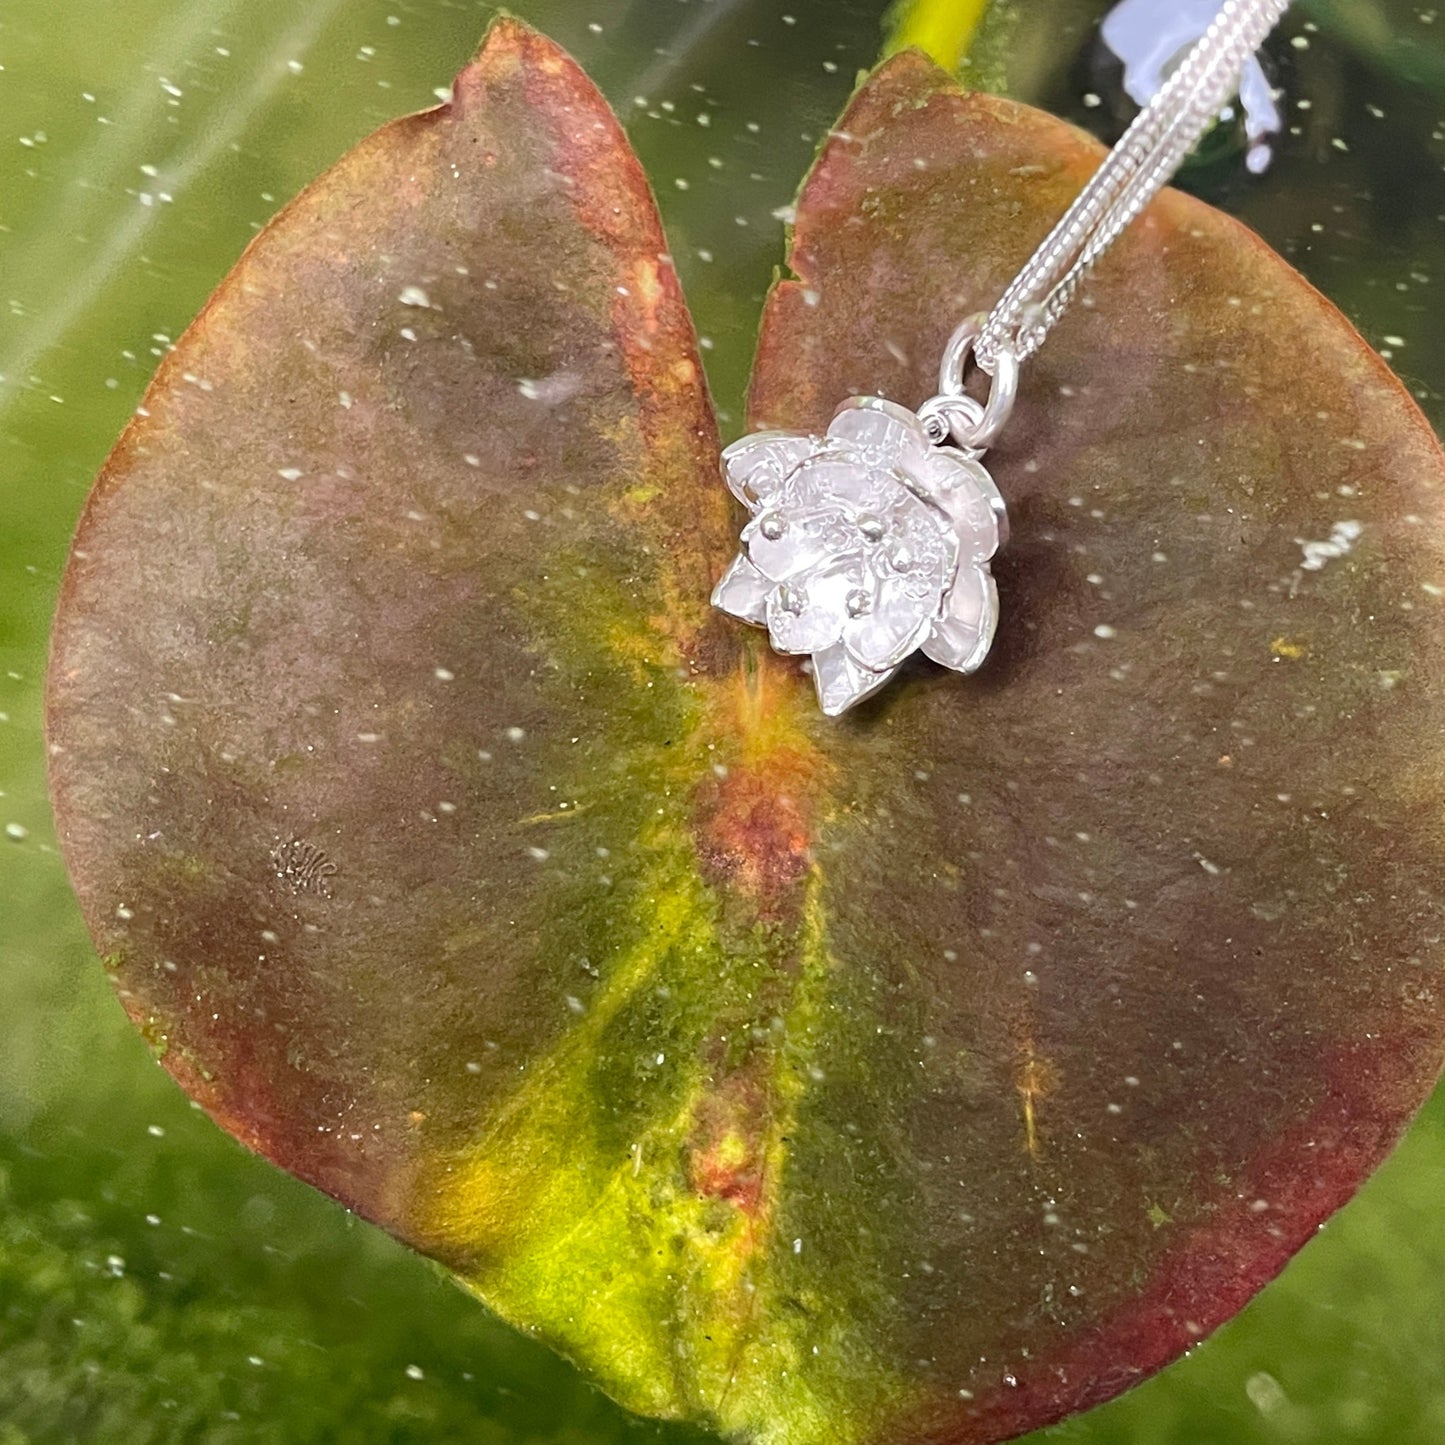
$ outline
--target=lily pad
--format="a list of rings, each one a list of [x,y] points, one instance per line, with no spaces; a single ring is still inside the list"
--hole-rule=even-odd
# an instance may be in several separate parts
[[[446,106],[383,128],[301,197],[258,239],[165,364],[92,494],[67,572],[51,667],[52,789],[77,894],[126,1007],[179,1081],[238,1138],[442,1262],[501,1314],[559,1347],[631,1408],[778,1445],[998,1440],[1115,1393],[1204,1335],[1270,1277],[1388,1150],[1440,1067],[1445,764],[1433,699],[1445,674],[1445,460],[1409,398],[1335,311],[1244,229],[1174,195],[1137,225],[1028,371],[1017,416],[990,463],[1011,510],[1012,542],[995,560],[1003,616],[990,663],[968,680],[919,660],[845,720],[823,719],[800,667],[705,605],[737,542],[694,339],[641,168],[598,94],[560,50],[514,21],[500,21]],[[868,81],[829,142],[800,200],[789,278],[770,297],[751,400],[756,425],[819,429],[856,392],[919,404],[951,325],[993,298],[1097,163],[1097,149],[1045,115],[960,91],[920,56],[902,55]]]

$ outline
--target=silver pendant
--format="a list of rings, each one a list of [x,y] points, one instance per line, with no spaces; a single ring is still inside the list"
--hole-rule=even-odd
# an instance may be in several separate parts
[[[918,413],[879,397],[855,397],[843,403],[823,437],[774,430],[745,437],[723,451],[726,483],[752,515],[741,533],[741,551],[713,591],[713,605],[746,622],[767,629],[776,652],[810,656],[813,677],[823,713],[836,716],[883,686],[915,650],[957,673],[971,673],[983,664],[998,622],[998,596],[989,563],[1007,535],[1006,505],[979,456],[1004,419],[991,396],[988,411],[962,395],[961,373],[977,329],[965,322],[950,345],[944,373],[950,384]],[[961,432],[976,443],[966,448],[945,444]]]

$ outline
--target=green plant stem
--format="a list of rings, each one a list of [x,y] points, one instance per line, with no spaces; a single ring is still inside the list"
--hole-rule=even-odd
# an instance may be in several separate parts
[[[966,60],[971,45],[991,0],[899,0],[890,13],[885,54],[892,54],[910,47],[921,49],[949,72],[957,72]]]

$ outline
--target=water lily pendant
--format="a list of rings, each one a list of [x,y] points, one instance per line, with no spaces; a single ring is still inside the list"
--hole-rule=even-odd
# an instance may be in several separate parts
[[[998,619],[997,589],[988,563],[1008,535],[1004,502],[976,451],[935,443],[927,419],[883,398],[857,397],[843,403],[823,437],[779,431],[755,433],[728,447],[722,456],[726,483],[752,514],[741,534],[742,550],[713,591],[713,605],[746,622],[768,629],[773,647],[782,654],[808,654],[822,710],[836,716],[884,685],[914,650],[961,674],[977,670],[989,651]]]

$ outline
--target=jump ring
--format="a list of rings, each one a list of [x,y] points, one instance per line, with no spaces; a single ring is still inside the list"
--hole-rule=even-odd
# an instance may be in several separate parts
[[[1000,347],[996,353],[989,394],[980,419],[966,438],[960,438],[961,443],[980,451],[986,450],[1000,435],[1010,416],[1018,394],[1019,364],[1016,354],[1010,348]],[[945,349],[940,367],[939,392],[942,397],[962,397],[964,393],[964,374],[987,322],[987,314],[980,312],[966,319],[953,334]]]

